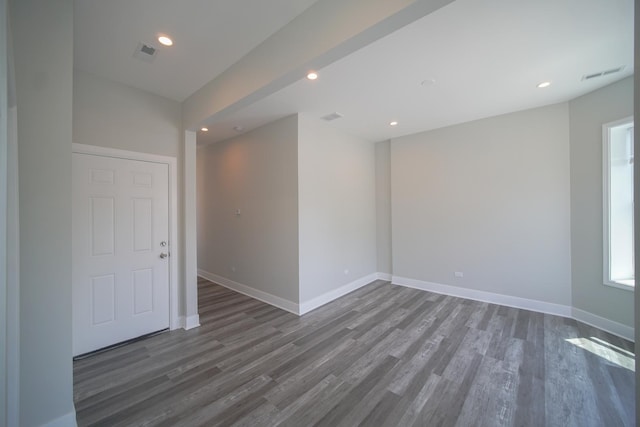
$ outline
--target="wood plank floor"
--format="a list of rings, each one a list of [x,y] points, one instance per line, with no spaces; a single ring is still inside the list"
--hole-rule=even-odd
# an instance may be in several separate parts
[[[578,322],[564,318],[420,291],[377,281],[300,318],[202,279],[199,283],[200,328],[169,332],[74,362],[74,396],[79,426],[97,425],[116,426],[346,426],[634,426],[634,344]]]

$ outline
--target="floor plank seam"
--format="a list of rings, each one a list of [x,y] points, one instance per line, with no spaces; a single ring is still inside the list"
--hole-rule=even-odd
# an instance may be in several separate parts
[[[270,426],[380,426],[469,425],[510,426],[562,425],[599,426],[604,419],[621,426],[634,426],[635,401],[628,396],[634,392],[634,344],[577,321],[539,313],[394,286],[379,280],[300,317],[201,279],[198,285],[201,327],[187,331],[173,331],[74,362],[74,396],[79,426],[95,425],[124,426],[203,425]]]

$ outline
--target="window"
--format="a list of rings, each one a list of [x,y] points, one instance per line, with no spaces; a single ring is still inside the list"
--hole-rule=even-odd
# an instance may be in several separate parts
[[[635,282],[634,271],[634,248],[633,165],[634,161],[633,142],[634,126],[632,117],[603,125],[603,193],[604,269],[604,284],[627,289],[634,289]]]

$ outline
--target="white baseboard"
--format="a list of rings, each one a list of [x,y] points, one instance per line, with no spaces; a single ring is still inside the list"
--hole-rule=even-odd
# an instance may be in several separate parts
[[[75,410],[74,410],[62,416],[43,425],[43,427],[77,427],[76,414]]]
[[[634,328],[596,315],[586,311],[573,307],[572,310],[572,316],[574,319],[586,324],[600,329],[633,342],[635,341]]]
[[[393,275],[392,284],[448,295],[523,309],[570,318],[577,320],[633,342],[635,341],[633,328],[573,307],[535,300],[476,290],[406,278]]]
[[[376,280],[387,280],[397,285],[458,297],[560,316],[577,320],[633,342],[635,338],[633,328],[574,307],[542,301],[452,286],[391,275],[387,273],[373,273],[305,302],[298,304],[203,270],[199,270],[197,275],[233,290],[298,315],[302,315],[360,288]],[[181,318],[185,329],[199,326],[199,320],[197,314],[185,320]]]
[[[378,279],[378,273],[372,273],[340,287],[336,289],[323,294],[305,302],[302,302],[299,307],[300,315],[302,315],[343,296],[360,288]]]
[[[395,276],[393,276],[392,283],[397,285],[424,290],[437,293],[479,301],[502,305],[517,308],[566,317],[571,317],[571,307],[564,305],[494,293],[453,286]]]
[[[180,329],[184,328],[185,320],[184,316],[176,316],[171,322],[170,326],[170,330],[173,330]]]
[[[199,319],[199,315],[197,314],[195,315],[187,316],[184,322],[183,329],[187,330],[195,328],[200,326]]]
[[[199,269],[197,274],[204,278],[220,285],[269,304],[298,315],[302,315],[366,285],[379,278],[377,273],[373,273],[369,275],[365,276],[331,291],[314,298],[308,301],[298,304],[248,286],[209,272]]]
[[[220,285],[274,306],[295,314],[299,315],[299,305],[295,303],[277,296],[268,293],[231,280],[215,274],[199,269],[198,270],[198,275],[204,278]]]
[[[392,281],[393,276],[389,273],[385,273],[378,272],[376,275],[378,280]]]

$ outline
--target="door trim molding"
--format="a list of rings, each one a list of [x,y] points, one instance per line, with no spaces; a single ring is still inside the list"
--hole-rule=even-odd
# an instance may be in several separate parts
[[[99,146],[95,146],[76,143],[72,143],[72,153],[93,155],[123,159],[141,161],[164,164],[168,165],[169,173],[169,225],[170,247],[171,255],[169,258],[169,289],[170,311],[169,323],[171,331],[182,327],[181,320],[179,314],[179,292],[178,269],[178,260],[180,257],[180,247],[178,237],[178,214],[177,169],[177,159],[174,157],[130,151]]]

